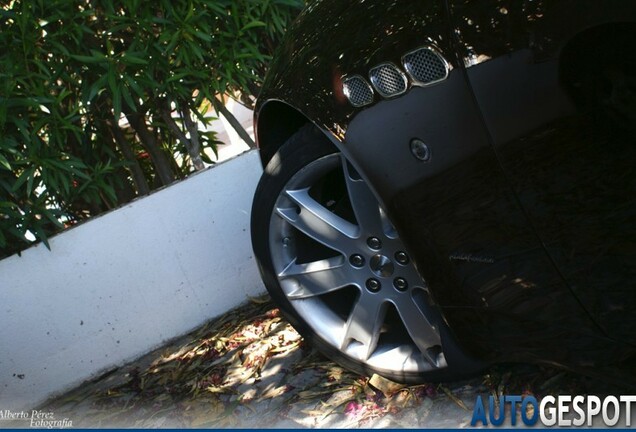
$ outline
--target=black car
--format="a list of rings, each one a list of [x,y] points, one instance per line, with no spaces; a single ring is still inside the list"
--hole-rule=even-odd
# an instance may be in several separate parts
[[[625,367],[636,353],[636,2],[625,0],[346,0],[317,0],[304,9],[279,48],[257,104],[255,123],[264,172],[253,202],[252,243],[266,287],[292,324],[323,353],[349,368],[406,382],[450,378],[472,373],[494,362],[546,363],[580,371],[635,378]]]

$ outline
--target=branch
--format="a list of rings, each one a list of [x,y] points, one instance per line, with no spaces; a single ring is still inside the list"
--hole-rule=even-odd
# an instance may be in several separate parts
[[[140,165],[134,154],[130,145],[126,139],[123,132],[118,125],[115,125],[113,121],[109,119],[106,121],[115,141],[120,149],[126,160],[129,161],[129,168],[131,172],[133,181],[137,189],[138,195],[147,195],[150,191],[150,189]]]
[[[221,101],[215,98],[214,97],[213,103],[215,110],[223,115],[233,128],[237,132],[239,136],[251,149],[255,149],[256,145],[247,132],[233,114],[227,110],[227,109]]]
[[[163,185],[168,185],[174,181],[174,174],[166,156],[162,152],[156,139],[148,128],[144,116],[133,112],[125,112],[126,118],[136,133],[142,145],[149,154],[155,167],[156,173]]]
[[[169,130],[181,141],[191,158],[192,158],[193,164],[196,170],[200,170],[204,168],[204,166],[199,153],[198,136],[197,134],[196,148],[179,127],[171,114],[171,111],[168,104],[161,108],[160,113]],[[182,114],[185,123],[187,116],[188,115]],[[194,135],[190,132],[191,137]],[[191,118],[189,123],[192,123]]]
[[[204,165],[200,155],[200,147],[198,130],[197,125],[194,121],[193,123],[190,113],[190,108],[186,106],[186,109],[182,113],[182,117],[190,136],[190,148],[187,148],[189,152],[192,159],[193,164],[196,170],[200,170],[204,169]]]

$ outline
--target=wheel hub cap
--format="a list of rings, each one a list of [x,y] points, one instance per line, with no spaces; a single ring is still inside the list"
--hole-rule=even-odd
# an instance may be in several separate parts
[[[372,271],[376,276],[381,277],[389,277],[393,275],[394,271],[394,265],[392,261],[387,257],[380,254],[375,254],[370,260],[370,267]]]

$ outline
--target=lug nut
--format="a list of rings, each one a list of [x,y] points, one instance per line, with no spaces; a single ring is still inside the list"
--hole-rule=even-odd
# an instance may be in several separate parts
[[[399,251],[395,253],[395,257],[396,261],[400,264],[405,265],[409,263],[409,255],[402,251]]]
[[[352,254],[350,258],[350,262],[352,266],[359,268],[363,267],[365,263],[365,260],[363,256],[358,254]]]
[[[377,250],[381,249],[382,245],[381,240],[376,237],[369,237],[367,241],[368,246],[372,249]]]
[[[376,279],[371,278],[366,281],[366,286],[369,291],[373,292],[377,292],[381,289],[381,285],[379,281]]]
[[[400,291],[405,291],[408,287],[408,283],[405,279],[401,277],[398,277],[394,279],[393,283],[395,288]]]

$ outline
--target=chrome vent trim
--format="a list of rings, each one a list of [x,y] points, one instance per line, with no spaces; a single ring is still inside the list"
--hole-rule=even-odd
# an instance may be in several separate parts
[[[402,59],[403,64],[405,69],[415,84],[424,85],[430,85],[445,80],[448,76],[450,67],[447,61],[443,58],[441,54],[431,47],[428,46],[419,48],[406,54]]]
[[[403,94],[408,89],[408,81],[406,76],[398,67],[391,63],[383,63],[371,69],[369,74],[373,87],[377,90],[379,94],[386,98],[393,97]]]
[[[355,107],[361,107],[369,104],[373,102],[374,96],[373,90],[368,82],[363,77],[356,75],[347,78],[343,80],[343,92],[351,104]]]

